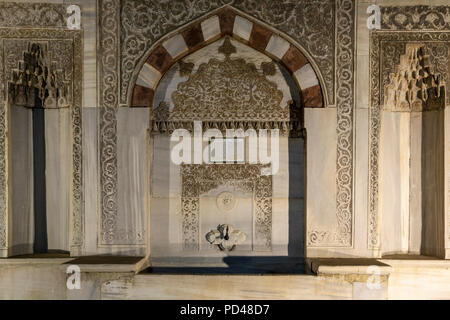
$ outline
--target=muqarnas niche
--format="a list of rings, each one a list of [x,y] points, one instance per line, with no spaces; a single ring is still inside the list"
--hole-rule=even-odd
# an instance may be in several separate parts
[[[55,250],[69,252],[69,219],[71,207],[71,174],[77,167],[72,164],[72,149],[77,147],[71,142],[74,127],[79,125],[77,116],[79,110],[73,101],[73,59],[71,55],[73,43],[69,40],[44,40],[40,41],[12,40],[5,40],[4,50],[9,56],[5,70],[8,81],[9,127],[9,140],[10,146],[9,155],[12,159],[10,167],[13,246],[12,254],[43,253]]]
[[[406,44],[406,53],[400,57],[400,62],[395,73],[389,73],[389,82],[385,87],[385,93],[384,110],[395,111],[410,111],[415,112],[429,110],[438,110],[444,108],[445,104],[445,84],[440,74],[433,72],[430,61],[430,57],[424,45],[420,44]]]
[[[42,45],[38,43],[29,43],[28,51],[23,53],[23,60],[18,62],[18,68],[12,71],[11,79],[9,83],[8,96],[10,105],[20,106],[30,108],[68,108],[71,103],[71,82],[63,69],[58,69],[56,63],[52,63],[46,55]]]

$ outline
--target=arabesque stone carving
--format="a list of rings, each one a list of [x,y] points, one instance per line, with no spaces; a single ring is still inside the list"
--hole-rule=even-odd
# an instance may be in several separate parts
[[[446,30],[450,29],[450,6],[433,6],[421,5],[419,6],[382,6],[381,9],[382,18],[381,27],[383,29],[398,30],[413,30],[415,29],[423,31],[428,30]]]
[[[268,24],[292,37],[308,51],[318,66],[323,76],[330,105],[335,103],[335,74],[334,70],[335,62],[335,13],[338,5],[332,0],[316,0],[312,1],[284,0],[243,1],[239,0],[180,0],[123,0],[118,8],[120,12],[120,70],[120,103],[125,104],[132,84],[133,72],[139,71],[137,65],[147,51],[157,40],[174,30],[206,14],[219,9],[225,5],[229,5],[242,11]],[[346,0],[338,6],[343,8],[346,14],[351,13],[348,18],[352,19],[353,0]],[[102,0],[102,2],[109,5],[108,9],[115,9],[113,2]],[[346,23],[345,28],[351,25]],[[114,25],[111,30],[116,30]]]
[[[353,144],[354,74],[354,13],[356,4],[354,0],[339,0],[335,1],[336,7],[336,62],[336,96],[337,118],[337,157],[336,170],[337,174],[336,179],[336,209],[337,225],[331,230],[325,230],[320,226],[310,226],[307,235],[307,244],[311,247],[351,247],[353,243]]]
[[[60,27],[66,27],[66,19],[68,15],[66,9],[68,5],[61,3],[33,3],[11,2],[2,2],[0,5],[0,26],[3,27]]]
[[[243,58],[230,58],[231,53],[236,53],[236,49],[230,41],[229,37],[225,37],[223,44],[218,49],[219,53],[223,53],[226,59],[222,60],[213,58],[199,66],[197,72],[190,74],[187,80],[179,84],[177,90],[171,95],[174,106],[171,111],[167,102],[161,102],[159,106],[153,110],[153,121],[152,125],[153,131],[160,132],[171,131],[176,128],[181,128],[191,129],[191,121],[202,121],[210,127],[221,129],[226,128],[245,128],[250,127],[255,129],[264,128],[276,128],[288,133],[292,129],[301,130],[301,112],[299,107],[289,105],[282,106],[283,93],[278,89],[277,84],[267,79],[265,72],[275,71],[275,66],[270,67],[270,63],[265,63],[261,68],[264,72],[259,71],[253,63],[247,63]]]
[[[254,201],[255,202],[253,215],[255,231],[254,232],[254,243],[258,250],[270,250],[272,238],[272,176],[266,175],[261,175],[261,169],[268,166],[259,164],[224,164],[202,165],[183,164],[181,167],[182,189],[181,207],[182,209],[182,221],[183,243],[184,249],[191,250],[198,250],[200,238],[200,195],[206,193],[223,185],[235,185],[242,189],[253,193]]]

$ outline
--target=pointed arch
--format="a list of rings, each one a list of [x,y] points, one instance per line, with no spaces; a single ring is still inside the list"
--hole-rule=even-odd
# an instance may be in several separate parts
[[[313,60],[305,49],[283,34],[231,7],[225,6],[196,20],[185,26],[167,35],[154,44],[141,59],[133,78],[134,85],[130,86],[128,97],[128,107],[152,107],[155,91],[164,73],[174,64],[184,57],[225,36],[230,36],[258,51],[263,53],[281,64],[288,70],[298,87],[302,97],[303,106],[309,108],[320,108],[325,106],[327,102],[326,92],[323,85],[323,80]]]

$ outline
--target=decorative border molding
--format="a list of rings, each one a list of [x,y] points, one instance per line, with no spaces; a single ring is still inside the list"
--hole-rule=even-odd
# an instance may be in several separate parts
[[[7,169],[6,165],[7,161],[6,122],[6,107],[4,103],[6,99],[8,78],[5,74],[4,55],[4,46],[3,42],[8,39],[16,39],[29,42],[70,40],[72,43],[73,71],[72,69],[73,92],[73,102],[71,112],[73,149],[72,150],[71,217],[71,250],[80,250],[83,244],[84,222],[83,218],[82,179],[82,127],[81,118],[82,96],[82,35],[80,31],[73,31],[57,29],[28,29],[0,28],[0,81],[2,85],[0,92],[0,221],[6,229],[7,213]],[[4,230],[0,230],[0,246],[7,247],[5,236],[7,232]],[[23,58],[23,52],[21,52],[22,56],[13,57],[16,62]]]
[[[7,125],[6,120],[6,107],[3,101],[5,100],[0,100],[0,249],[8,249],[8,243],[7,239],[8,235],[7,227],[8,229],[7,221],[8,211],[7,196],[8,192],[7,173],[6,155],[8,151],[7,149],[6,136],[6,129]]]
[[[99,55],[99,72],[100,136],[100,158],[101,212],[99,245],[109,245],[114,244],[115,237],[117,212],[118,208],[117,203],[117,122],[116,115],[119,102],[118,96],[119,90],[119,22],[120,0],[99,0],[98,3]]]
[[[404,47],[407,42],[418,42],[427,44],[432,43],[447,43],[448,50],[450,50],[450,31],[445,32],[435,31],[423,32],[397,31],[372,31],[370,35],[370,100],[369,123],[369,201],[368,224],[368,249],[380,249],[380,235],[378,207],[378,167],[380,126],[382,99],[383,89],[382,91],[383,80],[382,67],[389,62],[389,66],[397,65],[388,61],[382,61],[383,57],[383,44],[392,43],[400,44]],[[391,60],[396,56],[399,58],[395,53]]]
[[[355,32],[354,21],[355,11],[355,2],[351,0],[338,0],[336,3],[336,95],[337,117],[337,171],[336,184],[337,190],[336,199],[337,219],[338,225],[335,230],[309,230],[307,236],[307,244],[311,247],[352,247],[353,243],[353,131],[354,87],[354,42]]]
[[[380,8],[382,17],[381,26],[382,29],[391,30],[419,30],[423,31],[438,30],[450,30],[450,6],[384,6]]]
[[[51,27],[66,28],[66,19],[68,15],[66,11],[68,4],[35,3],[34,3],[3,2],[0,5],[0,27],[19,27],[46,28]]]

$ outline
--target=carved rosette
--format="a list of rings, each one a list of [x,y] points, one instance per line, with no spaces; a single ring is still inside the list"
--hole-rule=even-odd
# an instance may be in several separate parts
[[[254,242],[256,247],[260,250],[271,250],[272,214],[272,176],[261,176],[261,169],[266,167],[266,165],[254,164],[228,164],[196,165],[181,164],[182,190],[181,206],[182,210],[182,221],[183,245],[186,250],[199,250],[200,232],[199,233],[200,207],[200,195],[208,192],[222,185],[233,183],[247,189],[254,193],[254,200],[256,205],[253,213],[254,219],[255,237]]]
[[[225,191],[225,192],[220,193],[217,197],[216,201],[217,207],[221,212],[228,212],[232,211],[235,207],[237,203],[237,201],[236,197],[233,193]]]
[[[101,74],[100,81],[100,140],[101,186],[101,198],[102,210],[100,222],[100,235],[99,243],[102,245],[109,245],[114,244],[116,240],[117,216],[117,124],[116,114],[118,106],[118,74],[119,48],[120,0],[101,0],[99,3],[99,19],[100,63],[100,70]]]
[[[382,17],[381,26],[382,29],[397,30],[414,30],[414,29],[423,31],[430,30],[450,30],[450,6],[384,6],[380,8]]]

